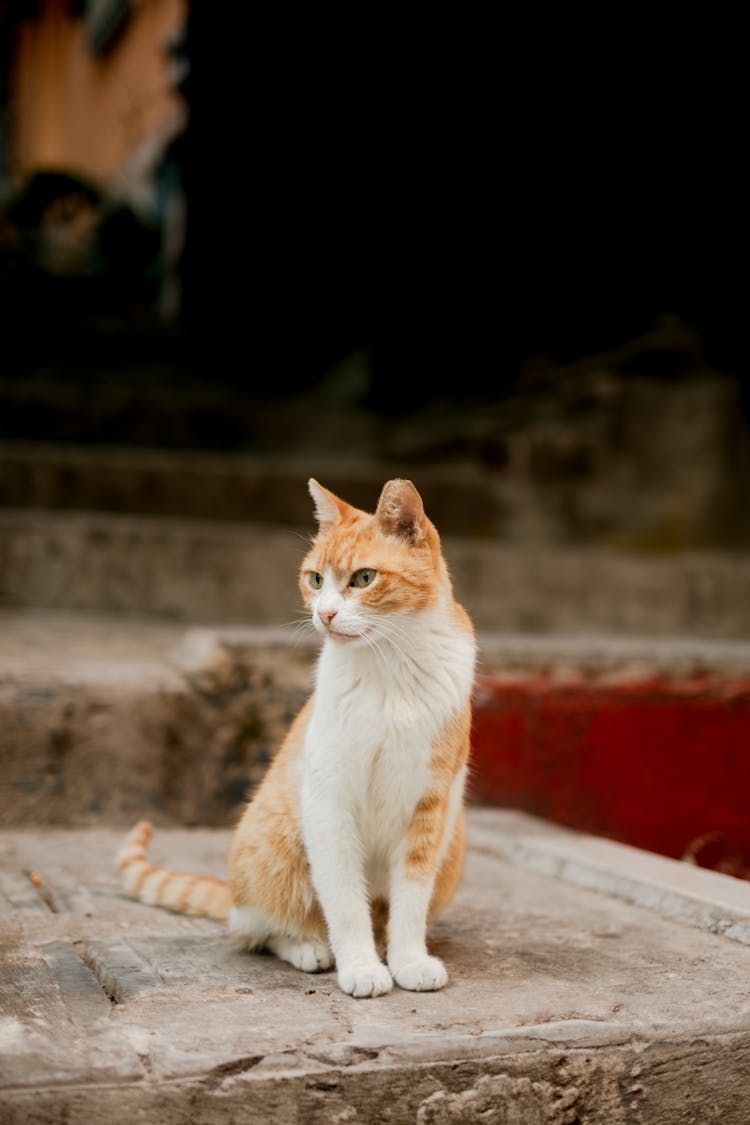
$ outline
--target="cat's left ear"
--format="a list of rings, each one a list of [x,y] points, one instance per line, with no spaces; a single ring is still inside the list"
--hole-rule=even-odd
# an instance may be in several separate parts
[[[315,514],[322,531],[326,531],[340,519],[348,505],[322,486],[312,478],[308,482],[308,488],[315,505]]]
[[[396,479],[388,482],[383,487],[375,514],[382,530],[385,534],[403,539],[412,544],[416,545],[426,537],[427,521],[420,495],[411,481]]]

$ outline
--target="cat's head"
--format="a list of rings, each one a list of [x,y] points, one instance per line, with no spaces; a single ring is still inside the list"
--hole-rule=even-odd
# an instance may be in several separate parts
[[[341,644],[387,637],[399,626],[387,622],[396,615],[417,613],[434,605],[443,590],[451,588],[437,532],[425,513],[420,495],[409,480],[390,480],[383,488],[374,515],[351,506],[311,478],[309,485],[320,530],[300,569],[300,589],[317,631]]]

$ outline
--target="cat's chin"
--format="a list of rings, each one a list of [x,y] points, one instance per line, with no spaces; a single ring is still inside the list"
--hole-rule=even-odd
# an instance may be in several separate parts
[[[338,632],[329,629],[326,636],[337,644],[346,644],[361,639],[360,634],[351,634]]]

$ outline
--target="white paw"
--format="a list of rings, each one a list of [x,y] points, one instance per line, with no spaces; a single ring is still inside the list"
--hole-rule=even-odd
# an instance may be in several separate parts
[[[333,963],[333,957],[329,946],[325,943],[315,939],[307,940],[290,938],[277,935],[267,940],[267,947],[280,958],[288,962],[301,971],[310,972],[322,971],[330,968]]]
[[[333,955],[328,945],[317,940],[300,942],[292,952],[289,960],[297,968],[306,972],[316,972],[330,969],[333,964]]]
[[[340,969],[338,973],[338,982],[342,991],[355,997],[361,998],[381,995],[391,990],[393,986],[393,980],[387,967],[377,960],[359,965],[351,966]]]
[[[438,958],[426,955],[406,961],[392,968],[395,982],[402,989],[414,991],[429,991],[441,989],[445,986],[448,980],[448,975],[444,965]]]

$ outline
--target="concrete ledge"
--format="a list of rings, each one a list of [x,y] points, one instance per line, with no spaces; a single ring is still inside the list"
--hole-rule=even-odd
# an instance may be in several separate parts
[[[275,749],[310,689],[314,650],[281,631],[260,631],[240,650],[213,633],[207,649],[203,633],[186,636],[181,627],[112,618],[31,613],[0,615],[0,821],[3,825],[128,823],[145,814],[164,824],[226,824],[234,819],[249,790],[260,780]]]
[[[278,625],[298,617],[297,571],[311,527],[310,520],[283,528],[258,524],[79,512],[61,513],[0,509],[0,606],[157,616],[189,623],[244,623]],[[750,634],[750,555],[685,553],[656,557],[610,551],[534,545],[514,549],[497,540],[444,536],[443,543],[458,594],[479,630],[544,634],[611,634],[660,638],[683,634],[713,639],[746,639]]]
[[[473,846],[532,872],[615,897],[653,911],[664,917],[750,945],[750,883],[610,840],[566,830],[520,812],[505,811],[499,819],[496,810],[473,810]]]
[[[84,1125],[96,1120],[252,1122],[514,1122],[524,1125],[630,1125],[683,1125],[688,1121],[746,1125],[750,1091],[750,949],[622,900],[601,884],[597,893],[505,859],[536,834],[550,855],[571,849],[570,835],[513,815],[474,811],[465,877],[455,901],[431,927],[430,945],[449,967],[451,982],[442,993],[394,993],[360,1002],[340,993],[331,972],[308,977],[268,956],[238,953],[218,924],[169,914],[120,897],[110,866],[119,833],[109,830],[4,832],[0,838],[0,876],[3,1006],[0,1021],[0,1116],[11,1125],[30,1120]],[[155,858],[191,870],[221,873],[228,835],[220,831],[163,830],[154,841]],[[714,908],[727,880],[709,873],[701,881]],[[628,850],[606,850],[626,863],[638,858]],[[579,857],[597,842],[578,836]],[[641,866],[634,880],[647,886],[649,871]],[[603,879],[604,852],[596,860]]]

